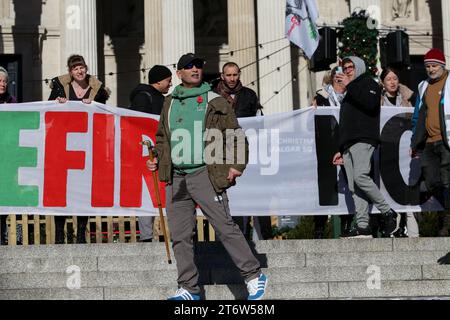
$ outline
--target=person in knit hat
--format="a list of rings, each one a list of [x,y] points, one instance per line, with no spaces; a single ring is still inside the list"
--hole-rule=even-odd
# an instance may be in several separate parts
[[[446,99],[450,94],[450,81],[448,81],[448,72],[446,69],[446,58],[443,52],[438,49],[432,49],[425,55],[424,62],[428,79],[420,83],[418,88],[419,95],[415,106],[415,110],[412,121],[412,126],[413,134],[411,144],[411,156],[415,158],[420,155],[420,161],[423,175],[427,189],[440,203],[445,210],[450,209],[450,150],[448,132],[450,124],[446,120],[450,115],[450,99]],[[448,213],[440,219],[440,236],[448,236],[450,224]]]
[[[164,101],[164,95],[168,93],[172,85],[172,74],[171,70],[164,66],[156,65],[149,70],[148,79],[149,84],[140,84],[130,93],[130,109],[132,110],[151,114],[160,115]]]
[[[156,115],[160,115],[164,104],[165,96],[169,91],[172,85],[172,74],[171,70],[164,66],[160,65],[155,65],[150,70],[148,74],[148,80],[149,84],[140,84],[134,89],[130,95],[130,110]],[[153,226],[155,218],[152,216],[142,216],[138,218],[138,224],[140,235],[139,242],[152,242],[154,237],[153,230]]]
[[[200,300],[202,291],[199,282],[199,274],[194,253],[194,236],[196,225],[196,207],[199,206],[211,224],[231,259],[239,270],[247,285],[250,300],[261,300],[266,292],[267,278],[261,271],[261,266],[239,228],[233,221],[230,213],[227,190],[236,184],[236,179],[242,175],[248,163],[248,156],[240,160],[239,153],[248,155],[248,143],[243,130],[239,125],[230,103],[223,97],[213,92],[211,86],[203,80],[203,69],[206,61],[192,53],[187,53],[181,57],[177,65],[177,75],[181,82],[166,99],[164,105],[156,135],[156,159],[147,162],[148,170],[158,171],[160,181],[166,183],[166,208],[173,249],[178,271],[178,290],[168,300]],[[214,159],[206,149],[214,147],[214,153],[223,155]],[[227,145],[227,141],[234,141],[234,148]],[[226,157],[227,163],[222,162]]]

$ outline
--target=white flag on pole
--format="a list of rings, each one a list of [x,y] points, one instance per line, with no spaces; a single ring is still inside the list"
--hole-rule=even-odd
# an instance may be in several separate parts
[[[286,37],[292,42],[303,50],[308,58],[311,59],[318,47],[320,39],[316,23],[319,16],[315,0],[287,0],[286,13]]]

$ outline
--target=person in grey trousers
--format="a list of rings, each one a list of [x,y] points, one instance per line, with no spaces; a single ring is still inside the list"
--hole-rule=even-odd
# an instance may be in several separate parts
[[[347,234],[340,236],[346,238],[372,238],[372,233],[369,224],[369,200],[382,213],[384,221],[384,235],[390,237],[399,229],[400,217],[389,205],[382,195],[378,187],[370,176],[371,166],[371,160],[375,150],[379,146],[381,99],[381,88],[366,72],[365,62],[360,58],[352,56],[343,59],[343,73],[336,75],[337,79],[346,87],[346,94],[340,108],[340,137],[339,146],[340,152],[333,157],[333,165],[343,165],[346,171],[349,187],[355,203],[356,213],[356,227]]]
[[[168,300],[200,300],[199,274],[195,262],[193,237],[196,224],[196,205],[200,207],[247,284],[248,300],[261,300],[265,294],[268,279],[261,271],[261,267],[244,236],[231,217],[226,190],[236,184],[236,179],[242,175],[248,161],[248,143],[243,130],[239,125],[231,106],[226,99],[212,92],[211,86],[203,81],[203,69],[205,61],[191,53],[181,56],[177,66],[177,75],[182,82],[165,100],[156,136],[156,157],[154,161],[147,161],[147,168],[152,171],[158,170],[160,180],[166,183],[166,206],[168,221],[178,273],[178,290]]]
[[[160,115],[164,102],[164,95],[169,93],[172,83],[172,73],[170,69],[165,66],[159,65],[155,65],[149,70],[148,79],[149,84],[140,84],[134,89],[130,95],[130,110],[156,115]],[[152,242],[153,238],[153,232],[154,216],[142,216],[138,218],[138,223],[140,235],[140,242]]]

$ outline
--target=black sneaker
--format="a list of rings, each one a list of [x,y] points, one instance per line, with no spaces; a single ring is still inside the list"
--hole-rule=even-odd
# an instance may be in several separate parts
[[[369,239],[373,238],[371,230],[369,227],[365,228],[356,227],[348,232],[349,233],[343,233],[341,236],[341,238],[356,238],[365,239],[363,238]]]
[[[439,259],[438,262],[441,265],[449,265],[450,263],[450,251],[447,255]]]
[[[392,209],[387,213],[383,214],[385,230],[384,228],[384,235],[387,237],[394,237],[395,233],[400,229],[400,226],[401,216]]]

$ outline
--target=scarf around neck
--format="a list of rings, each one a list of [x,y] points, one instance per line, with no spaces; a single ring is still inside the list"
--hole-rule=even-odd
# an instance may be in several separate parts
[[[243,86],[240,80],[234,89],[229,88],[224,81],[220,81],[217,87],[217,92],[223,97],[232,105],[232,106],[234,110],[237,101],[236,96],[242,90]],[[233,99],[232,95],[236,95]]]
[[[185,88],[184,86],[180,85],[175,88],[172,94],[173,98],[177,99],[182,100],[189,98],[196,97],[200,96],[212,90],[210,85],[206,83],[202,83],[201,86],[193,88]]]
[[[328,99],[330,103],[330,106],[333,106],[340,107],[343,100],[345,96],[345,93],[337,93],[334,89],[332,85],[327,85],[324,89],[328,94],[329,95]]]

